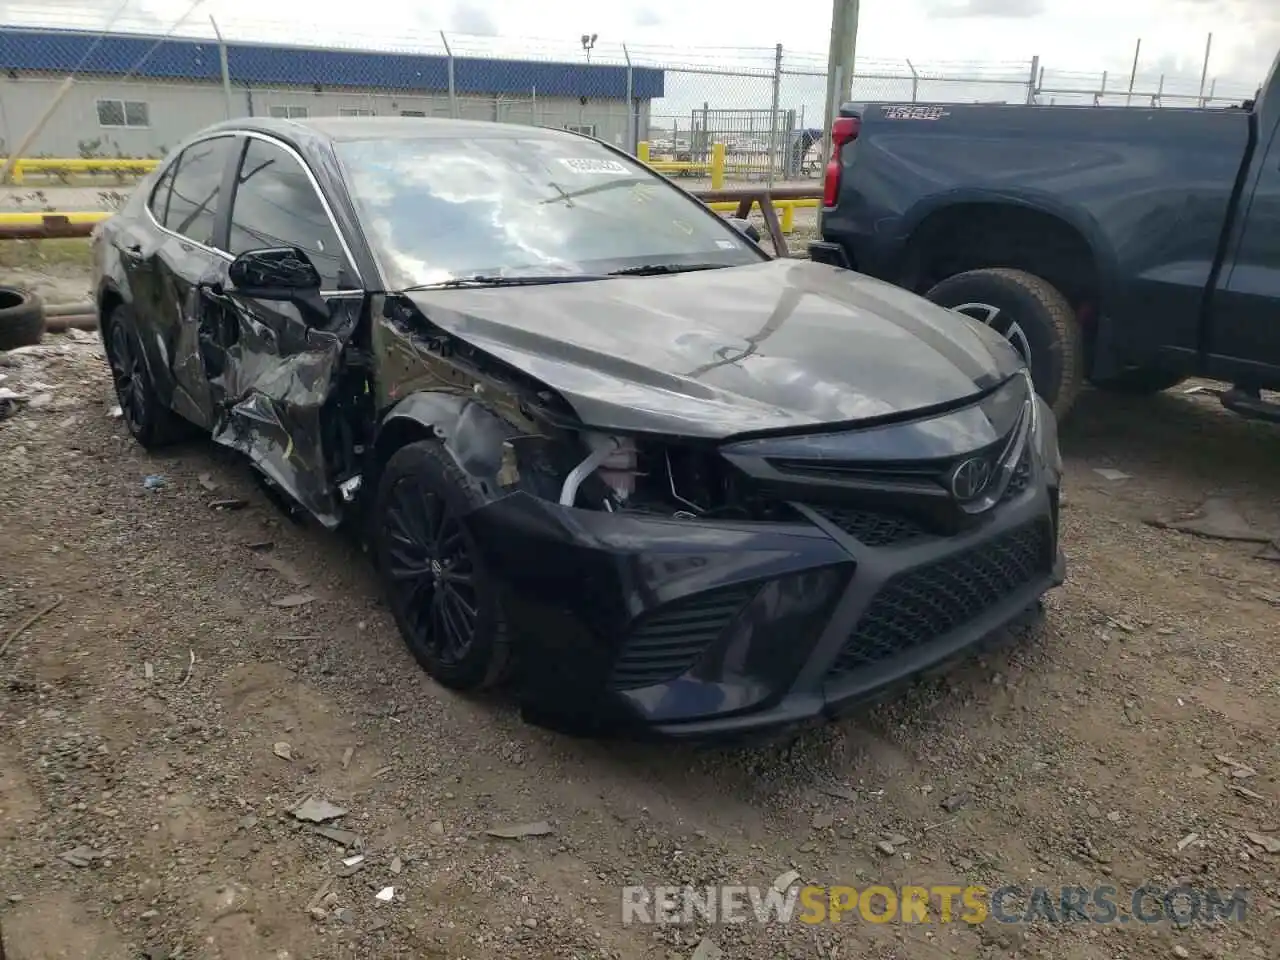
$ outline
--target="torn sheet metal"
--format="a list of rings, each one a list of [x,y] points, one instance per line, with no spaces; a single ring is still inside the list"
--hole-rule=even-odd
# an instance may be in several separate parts
[[[206,389],[191,399],[201,406],[214,441],[244,453],[272,481],[328,527],[336,527],[341,519],[341,497],[331,482],[333,456],[343,456],[345,451],[333,449],[341,435],[333,421],[339,417],[332,402],[341,377],[344,348],[360,320],[361,297],[334,297],[327,302],[327,316],[303,316],[313,311],[289,302],[267,302],[228,292],[225,278],[216,277],[191,289],[178,342],[182,352],[173,356],[174,374],[180,383],[205,383]]]

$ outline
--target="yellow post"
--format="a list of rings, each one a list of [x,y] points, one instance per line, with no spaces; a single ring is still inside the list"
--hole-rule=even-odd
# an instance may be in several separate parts
[[[647,165],[650,161],[650,143],[647,141],[641,141],[637,143],[637,159],[641,162]]]
[[[10,182],[15,185],[20,185],[24,183],[23,174],[23,162],[20,158],[13,165],[10,177]]]
[[[795,207],[794,203],[780,202],[782,207],[781,228],[784,234],[788,234],[792,233],[794,229],[794,225]]]
[[[717,190],[723,188],[724,181],[726,154],[726,148],[724,143],[717,142],[712,145],[711,176],[711,188]]]

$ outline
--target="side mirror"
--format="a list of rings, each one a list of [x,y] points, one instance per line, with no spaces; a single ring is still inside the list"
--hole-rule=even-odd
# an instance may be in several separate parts
[[[321,286],[321,276],[302,249],[283,247],[247,251],[236,258],[228,267],[228,277],[238,293],[266,300],[300,300],[318,294]]]
[[[735,217],[726,217],[725,219],[740,232],[753,242],[758,244],[760,241],[760,235],[758,230],[753,224],[746,220]]]

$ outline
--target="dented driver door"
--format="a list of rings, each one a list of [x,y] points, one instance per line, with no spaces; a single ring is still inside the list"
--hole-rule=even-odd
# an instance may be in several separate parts
[[[280,298],[248,295],[232,283],[229,263],[221,264],[200,288],[199,320],[202,358],[216,412],[213,439],[246,454],[269,479],[328,527],[341,522],[341,497],[336,486],[345,455],[342,405],[334,392],[345,374],[344,353],[361,320],[364,301],[336,229],[314,181],[297,154],[275,140],[246,136],[233,188],[228,250],[233,257],[269,248],[294,247],[306,256],[320,277],[320,288],[301,295]]]

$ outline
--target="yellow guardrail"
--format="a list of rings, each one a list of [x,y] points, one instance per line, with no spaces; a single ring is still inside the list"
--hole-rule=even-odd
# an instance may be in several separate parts
[[[43,225],[50,218],[64,219],[71,224],[92,224],[100,222],[112,216],[112,212],[102,211],[64,212],[60,211],[46,211],[44,212],[0,212],[0,227],[23,227]]]
[[[665,174],[686,172],[699,173],[710,177],[712,189],[723,189],[726,166],[726,148],[724,143],[713,143],[710,161],[702,162],[651,160],[651,144],[645,140],[637,144],[637,158],[656,172]]]
[[[113,213],[106,211],[82,211],[74,212],[50,211],[48,212],[0,212],[0,227],[26,227],[42,225],[48,217],[65,218],[69,224],[92,224],[100,222],[110,217]],[[781,226],[784,233],[791,233],[794,229],[794,218],[796,209],[816,209],[820,202],[816,199],[778,199],[773,201],[774,206],[780,211]],[[707,205],[717,212],[731,213],[737,210],[738,202],[712,202]]]
[[[775,208],[781,212],[780,223],[783,232],[788,234],[794,232],[795,222],[795,211],[802,208],[815,209],[820,205],[820,201],[816,199],[775,199],[771,202]],[[736,212],[738,208],[738,202],[712,202],[707,205],[717,212]]]
[[[142,176],[156,167],[160,160],[152,158],[105,158],[24,158],[16,161],[11,177],[12,184],[22,184],[26,175],[35,174],[57,177],[64,177],[70,174],[105,174]],[[8,159],[0,156],[0,165]]]

